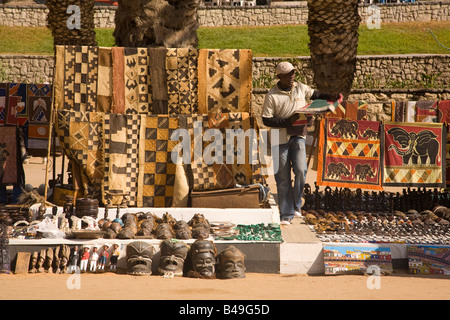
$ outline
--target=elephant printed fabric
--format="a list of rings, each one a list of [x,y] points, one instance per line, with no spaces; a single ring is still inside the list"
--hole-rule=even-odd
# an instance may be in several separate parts
[[[317,181],[317,185],[337,187],[359,188],[363,189],[382,190],[381,182],[382,171],[381,167],[382,161],[382,143],[381,126],[380,122],[374,121],[340,119],[334,118],[326,118],[321,121],[319,143]]]
[[[445,187],[445,151],[447,135],[446,130],[443,124],[425,123],[385,123],[384,128],[384,137],[385,141],[384,150],[384,169],[383,184],[390,186]]]

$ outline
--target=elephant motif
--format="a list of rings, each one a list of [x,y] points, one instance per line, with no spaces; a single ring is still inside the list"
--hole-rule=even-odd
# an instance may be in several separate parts
[[[332,128],[330,128],[330,132],[331,134],[336,136],[340,134],[343,139],[347,138],[350,139],[355,139],[359,136],[357,134],[358,128],[358,124],[356,121],[352,121],[344,119],[341,119],[337,121],[336,122]]]
[[[355,179],[361,181],[367,181],[367,178],[373,178],[376,176],[377,172],[377,170],[373,171],[371,166],[368,164],[361,164],[359,163],[355,165]]]
[[[349,176],[351,172],[351,168],[349,169],[344,163],[340,162],[341,163],[329,163],[327,169],[327,176],[328,178],[337,179],[343,176],[347,177],[348,176]]]
[[[388,151],[392,149],[394,150],[396,154],[402,157],[403,165],[414,165],[427,164],[428,159],[430,165],[436,165],[440,148],[440,144],[435,133],[429,130],[423,130],[418,133],[412,132],[408,132],[402,128],[396,127],[388,130],[387,133],[393,136],[394,141],[396,141],[400,144],[401,148],[400,148],[394,144],[389,145]]]
[[[379,138],[379,133],[369,128],[368,128],[363,132],[362,136],[363,138],[367,138],[369,140],[378,140]]]

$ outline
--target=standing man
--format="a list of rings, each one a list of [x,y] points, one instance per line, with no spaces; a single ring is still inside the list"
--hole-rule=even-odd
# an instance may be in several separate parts
[[[292,64],[288,62],[282,62],[277,65],[276,70],[277,77],[279,81],[266,95],[263,107],[262,118],[264,125],[270,127],[279,129],[279,167],[275,175],[278,196],[281,224],[285,225],[289,225],[294,216],[301,216],[302,197],[307,173],[306,148],[306,143],[307,127],[313,124],[312,116],[307,116],[305,121],[299,121],[300,115],[294,111],[302,108],[312,100],[317,99],[322,99],[335,101],[339,98],[340,94],[328,94],[317,91],[302,83],[295,81],[295,76],[296,70]],[[291,176],[291,169],[294,173],[294,184],[292,187]]]

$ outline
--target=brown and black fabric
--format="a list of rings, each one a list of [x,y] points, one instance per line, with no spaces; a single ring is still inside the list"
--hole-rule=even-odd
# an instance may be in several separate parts
[[[171,153],[174,148],[179,142],[171,140],[172,133],[179,128],[179,123],[178,118],[165,115],[149,115],[144,117],[141,125],[145,132],[140,138],[144,140],[139,153],[139,161],[140,165],[139,176],[139,189],[138,206],[151,207],[171,207],[173,198],[174,190],[176,165],[172,160]]]
[[[103,112],[110,113],[112,109],[113,97],[113,69],[112,50],[111,48],[99,47],[98,52],[98,84],[97,93],[98,91],[97,99],[98,105],[97,107],[99,112]]]
[[[63,110],[86,111],[92,112],[97,111],[97,91],[98,69],[98,47],[78,46],[65,46],[64,59],[64,101]]]
[[[251,93],[252,83],[252,74],[251,70],[252,62],[252,54],[251,50],[241,49],[199,49],[198,70],[199,83],[198,92],[198,113],[205,114],[211,113],[240,112],[250,112]]]
[[[0,129],[0,184],[17,184],[19,181],[19,161],[20,157],[18,147],[18,137],[17,128],[13,126],[9,126],[5,127],[3,125]]]
[[[168,111],[169,115],[182,114],[196,114],[198,111],[198,71],[197,67],[198,63],[198,50],[189,48],[167,48],[166,63],[167,86],[168,104]]]
[[[149,48],[149,74],[152,84],[152,114],[161,114],[168,115],[168,100],[167,87],[166,64],[166,48]]]
[[[142,126],[142,121],[143,115],[111,114],[105,114],[103,127],[104,147],[104,169],[103,196],[108,195],[112,195],[112,204],[119,204],[122,202],[124,195],[128,197],[128,206],[137,206],[138,188],[139,159],[140,141],[143,137]]]
[[[235,186],[232,169],[231,165],[215,163],[209,164],[204,161],[204,155],[209,151],[208,147],[211,143],[203,139],[204,130],[209,129],[209,119],[208,115],[187,115],[184,117],[180,117],[180,127],[188,130],[191,138],[191,156],[192,161],[187,170],[190,178],[190,188],[193,190],[207,190],[231,188]],[[220,147],[222,147],[222,141],[220,141]],[[185,122],[181,120],[185,118]]]
[[[152,93],[149,66],[150,61],[149,58],[148,49],[144,48],[124,48],[124,68],[125,90],[125,114],[146,114],[151,113],[151,91]]]
[[[219,129],[222,134],[224,154],[224,162],[231,165],[233,177],[235,184],[246,185],[256,183],[260,183],[262,178],[260,170],[260,164],[257,157],[258,139],[256,130],[251,130],[255,127],[253,124],[254,120],[249,113],[243,112],[236,113],[213,113],[208,116],[208,129]]]
[[[112,53],[112,59],[113,63],[112,68],[113,86],[112,90],[113,100],[112,108],[111,112],[121,114],[125,113],[125,70],[124,51],[124,47],[114,47],[111,49]]]
[[[78,195],[82,197],[87,195],[99,199],[101,198],[101,188],[104,178],[103,141],[103,131],[104,113],[94,112],[87,112],[64,110],[58,110],[56,113],[56,128],[60,143],[66,156],[71,160],[72,166],[76,166],[73,171],[80,174],[74,176],[78,183]]]
[[[239,138],[250,132],[248,129],[253,129],[252,120],[248,113],[215,113],[208,115],[198,115],[186,116],[186,126],[180,122],[181,127],[186,127],[190,134],[192,146],[191,180],[191,189],[196,190],[208,190],[232,188],[237,184],[246,185],[254,183],[262,182],[261,167],[259,161],[250,162],[249,157],[249,152],[253,151],[257,151],[257,136],[250,136],[246,139],[244,145],[239,143]],[[208,133],[211,136],[205,136],[205,133],[211,129]],[[251,146],[250,141],[256,145]]]

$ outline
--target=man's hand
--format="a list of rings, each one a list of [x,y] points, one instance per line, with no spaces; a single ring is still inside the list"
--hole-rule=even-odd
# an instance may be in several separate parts
[[[300,115],[299,113],[295,113],[289,117],[290,123],[292,124],[296,122],[296,121],[300,119]]]

